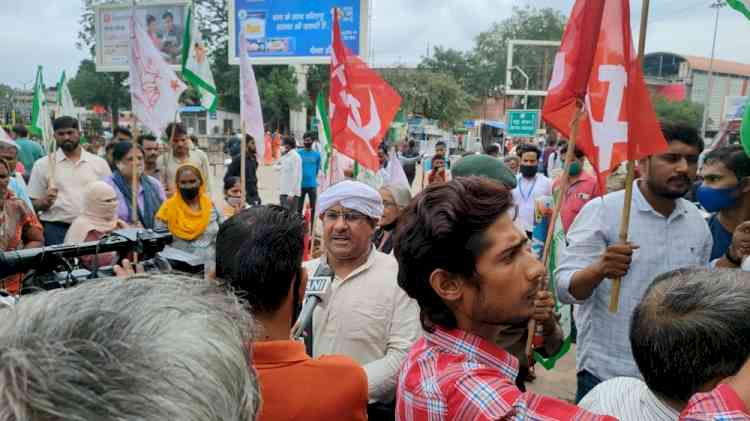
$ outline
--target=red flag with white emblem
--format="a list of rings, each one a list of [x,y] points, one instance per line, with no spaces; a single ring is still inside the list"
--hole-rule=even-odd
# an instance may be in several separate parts
[[[596,47],[585,96],[585,117],[580,120],[577,144],[597,171],[601,179],[617,168],[622,161],[638,159],[663,152],[668,149],[646,87],[641,65],[632,43],[629,2],[625,0],[611,0],[605,2]],[[544,118],[564,134],[570,134],[569,125],[575,112],[575,107],[567,107],[567,111],[549,115]],[[554,88],[568,82],[573,75],[567,74],[561,82],[553,77],[550,92],[551,96],[555,94]],[[554,74],[562,73],[557,69],[557,60]]]
[[[331,134],[333,146],[336,150],[360,163],[364,167],[374,171],[378,170],[380,165],[377,154],[377,150],[400,106],[401,98],[392,87],[347,48],[344,44],[339,24],[339,10],[334,10],[334,16],[332,49],[331,56],[330,101]]]

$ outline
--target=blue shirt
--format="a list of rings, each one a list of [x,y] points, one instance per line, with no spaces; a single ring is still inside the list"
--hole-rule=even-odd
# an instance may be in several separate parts
[[[16,198],[22,200],[28,205],[30,209],[34,209],[26,188],[24,184],[18,182],[14,174],[14,176],[10,178],[8,186],[11,191],[15,194]]]
[[[302,162],[302,177],[301,188],[317,188],[317,176],[321,166],[321,156],[319,152],[314,150],[298,149],[298,153]]]
[[[718,219],[718,213],[711,215],[707,222],[713,239],[713,245],[710,258],[712,261],[723,256],[731,244],[733,234],[725,229]]]

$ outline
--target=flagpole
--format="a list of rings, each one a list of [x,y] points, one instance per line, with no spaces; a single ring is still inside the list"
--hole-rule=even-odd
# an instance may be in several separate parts
[[[627,161],[627,171],[625,189],[625,193],[622,216],[619,234],[619,238],[620,242],[627,242],[628,236],[633,190],[635,163],[632,159]],[[643,66],[641,62],[644,54],[647,29],[650,0],[643,0],[642,7],[638,51],[639,66]],[[613,278],[609,307],[609,313],[617,313],[619,308],[619,300],[621,285],[621,278]]]
[[[138,129],[136,116],[133,112],[133,147],[131,150],[133,155],[132,158],[131,192],[131,220],[134,226],[138,223],[137,201],[138,191],[138,167],[135,152],[138,146],[137,144],[137,140],[140,134]]]
[[[568,142],[565,160],[559,191],[559,198],[556,203],[549,224],[544,246],[542,261],[546,271],[550,258],[550,252],[555,230],[554,229],[566,197],[565,193],[570,183],[569,173],[570,167],[574,159],[579,123],[580,119],[583,115],[583,105],[579,100],[576,104],[576,111],[571,122],[571,134]],[[536,320],[530,319],[526,347],[526,354],[530,364],[532,358],[533,342],[537,329]],[[540,286],[540,290],[547,288],[547,282],[543,279]]]
[[[241,123],[241,142],[240,165],[240,173],[241,195],[241,200],[243,207],[246,202],[246,164],[247,147],[246,130],[245,123],[243,120]]]

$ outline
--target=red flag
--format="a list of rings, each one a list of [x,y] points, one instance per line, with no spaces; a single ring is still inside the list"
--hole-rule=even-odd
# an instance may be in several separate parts
[[[331,59],[330,100],[331,136],[334,148],[349,157],[357,161],[363,166],[374,171],[379,169],[377,150],[400,106],[401,98],[380,76],[346,48],[343,42],[339,25],[339,14],[337,9],[334,13],[333,36]]]
[[[579,122],[579,135],[577,143],[602,178],[618,167],[623,160],[635,160],[662,152],[668,148],[651,102],[645,83],[641,65],[633,46],[629,19],[630,13],[628,0],[611,0],[605,2],[593,63],[590,69],[585,100],[585,117]],[[569,106],[547,116],[547,121],[566,136],[570,133],[569,126],[575,112],[574,106]],[[560,83],[574,84],[569,80],[564,80]]]

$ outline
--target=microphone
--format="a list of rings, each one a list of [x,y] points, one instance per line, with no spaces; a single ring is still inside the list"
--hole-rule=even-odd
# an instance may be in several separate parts
[[[306,286],[304,302],[298,318],[293,327],[292,326],[291,337],[296,340],[302,339],[303,333],[311,324],[314,309],[319,305],[325,305],[329,297],[332,282],[333,282],[334,273],[328,265],[321,263],[317,269],[314,276],[309,278]]]

